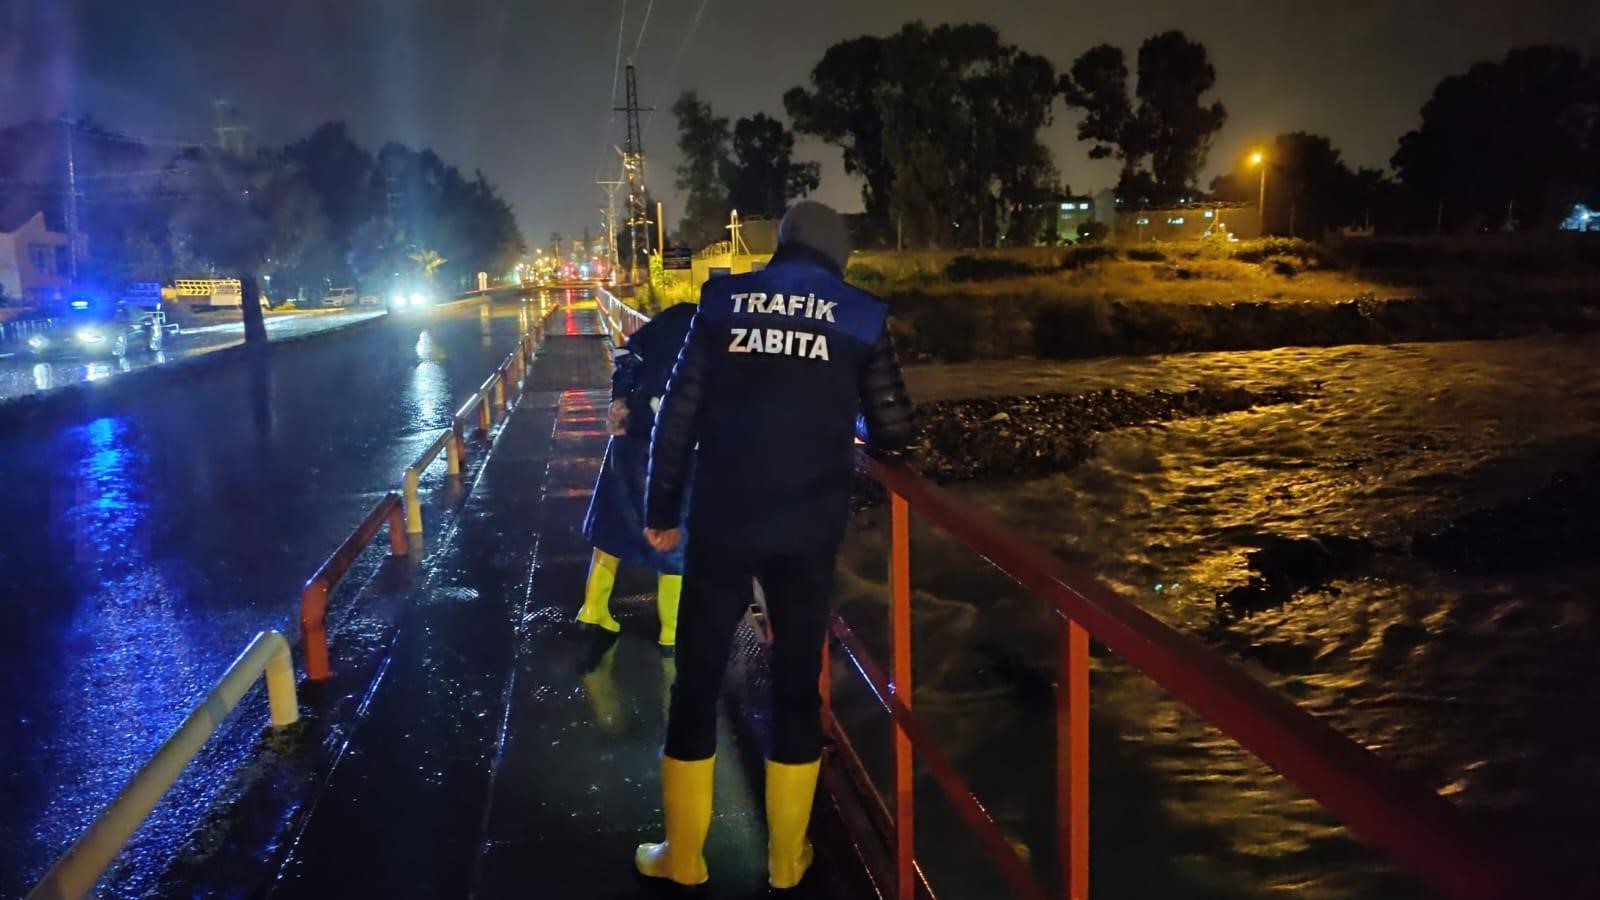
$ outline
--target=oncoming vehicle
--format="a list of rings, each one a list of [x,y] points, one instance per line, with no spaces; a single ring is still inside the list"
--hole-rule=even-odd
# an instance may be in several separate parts
[[[412,311],[426,309],[432,306],[435,301],[432,291],[424,286],[406,283],[398,283],[390,289],[386,305],[390,312]]]
[[[31,336],[27,343],[33,356],[44,358],[75,357],[96,358],[113,357],[120,358],[134,354],[159,352],[165,348],[168,338],[179,333],[179,325],[166,322],[165,312],[158,307],[152,310],[133,308],[123,302],[88,292],[72,294],[51,328]]]

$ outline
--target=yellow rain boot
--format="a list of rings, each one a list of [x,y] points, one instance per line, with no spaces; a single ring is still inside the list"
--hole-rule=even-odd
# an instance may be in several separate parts
[[[675,648],[679,602],[684,578],[680,575],[661,574],[658,578],[657,601],[660,629],[659,644],[665,649]]]
[[[769,885],[775,889],[787,889],[797,886],[813,861],[813,848],[806,836],[820,768],[820,761],[803,764],[790,764],[768,761],[766,765],[766,805],[769,835]]]
[[[684,761],[662,756],[662,800],[666,838],[663,842],[642,844],[636,849],[635,861],[637,870],[647,877],[665,879],[684,886],[696,886],[708,881],[708,872],[702,852],[711,821],[713,784],[715,757],[694,761]]]
[[[620,564],[620,559],[596,548],[593,552],[585,590],[584,602],[576,617],[576,622],[601,628],[612,633],[620,632],[620,625],[609,613],[609,600],[614,587],[616,573]]]

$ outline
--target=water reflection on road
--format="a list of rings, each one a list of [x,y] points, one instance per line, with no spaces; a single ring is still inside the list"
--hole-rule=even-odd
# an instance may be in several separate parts
[[[138,369],[156,366],[238,345],[243,342],[243,325],[236,322],[186,329],[166,350],[155,353],[137,353],[121,358],[93,359],[71,358],[39,360],[23,349],[13,348],[0,354],[0,401],[83,382],[96,381]],[[278,340],[344,327],[383,314],[372,310],[276,314],[268,317],[266,323],[269,337]]]
[[[185,714],[256,630],[291,627],[298,586],[378,498],[395,485],[404,466],[509,351],[518,336],[518,309],[511,305],[485,325],[474,308],[379,324],[315,342],[275,346],[268,358],[208,370],[204,379],[164,380],[161,390],[129,395],[114,413],[68,424],[28,421],[0,436],[0,483],[6,485],[6,515],[0,518],[0,572],[9,613],[0,641],[0,897],[19,896],[84,827]],[[218,740],[141,830],[122,865],[112,896],[140,896],[194,826],[259,729],[250,722]],[[52,389],[58,381],[116,377],[116,362],[63,365],[25,365],[28,389]]]

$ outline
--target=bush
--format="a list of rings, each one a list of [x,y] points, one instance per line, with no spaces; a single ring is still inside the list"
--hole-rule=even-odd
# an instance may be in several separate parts
[[[879,290],[888,280],[883,271],[875,267],[858,263],[853,263],[848,266],[846,273],[846,281],[868,290]]]
[[[1168,256],[1160,250],[1151,248],[1135,248],[1129,250],[1127,254],[1127,258],[1134,261],[1149,262],[1165,262]]]
[[[1299,269],[1327,268],[1331,262],[1327,253],[1320,245],[1304,240],[1292,238],[1270,237],[1239,244],[1233,254],[1235,259],[1242,262],[1271,265],[1274,260],[1283,259]]]
[[[955,258],[945,267],[945,278],[954,283],[995,280],[1019,277],[1035,274],[1035,268],[1027,262],[1001,257],[963,255]]]
[[[1094,244],[1075,247],[1065,252],[1058,258],[1057,265],[1058,270],[1076,270],[1102,262],[1116,260],[1120,254],[1115,248],[1101,244]]]

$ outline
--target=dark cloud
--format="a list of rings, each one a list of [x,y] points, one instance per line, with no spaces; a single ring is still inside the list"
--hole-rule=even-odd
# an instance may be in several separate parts
[[[595,222],[603,195],[591,182],[613,170],[621,120],[609,113],[622,0],[276,0],[0,0],[0,121],[84,111],[132,134],[194,139],[207,135],[214,99],[230,99],[264,142],[290,141],[326,119],[343,119],[371,145],[392,138],[430,147],[467,170],[480,168],[508,194],[530,238]],[[1035,0],[814,0],[804,3],[709,0],[692,44],[683,42],[702,0],[627,0],[623,55],[637,45],[642,101],[666,108],[679,90],[694,87],[725,115],[781,111],[781,92],[802,81],[827,45],[863,33],[887,33],[908,19],[990,21],[1009,39],[1064,66],[1084,49],[1105,40],[1131,49],[1154,31],[1180,27],[1210,47],[1231,119],[1211,156],[1218,170],[1252,141],[1282,130],[1305,129],[1329,134],[1355,164],[1383,165],[1440,77],[1518,45],[1561,42],[1600,52],[1600,19],[1589,0],[1358,0],[1311,2],[1154,0],[1121,4]],[[1064,175],[1076,189],[1099,187],[1112,177],[1107,166],[1086,160],[1063,109],[1049,139]],[[661,112],[648,127],[649,181],[669,197],[674,131],[670,114]],[[828,147],[805,148],[825,163],[823,200],[853,206],[859,196]],[[637,41],[646,6],[652,9],[642,43]]]

